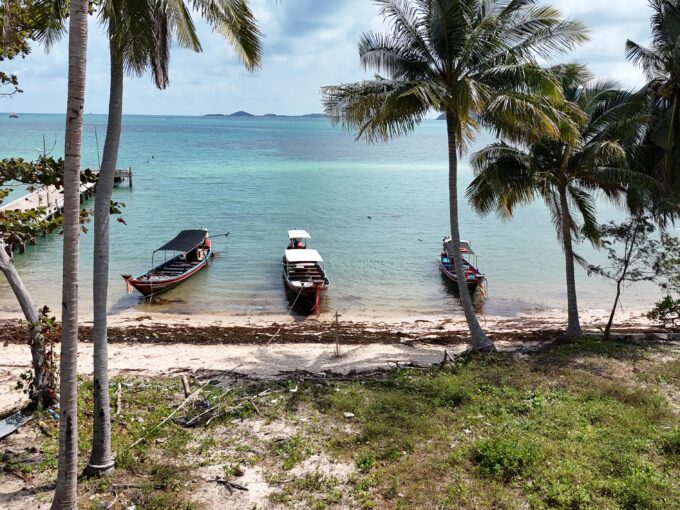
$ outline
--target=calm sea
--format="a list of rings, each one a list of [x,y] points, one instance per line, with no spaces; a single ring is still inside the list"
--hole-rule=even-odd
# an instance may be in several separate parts
[[[114,313],[134,307],[146,308],[136,294],[128,295],[120,273],[138,273],[150,267],[151,252],[184,228],[205,227],[213,233],[231,232],[230,237],[213,240],[218,254],[210,268],[168,294],[148,310],[178,313],[257,314],[286,312],[287,301],[280,272],[280,261],[289,228],[307,228],[312,234],[311,244],[323,255],[332,284],[324,309],[329,312],[376,315],[460,313],[458,302],[436,268],[442,238],[448,231],[447,169],[445,127],[441,121],[427,121],[412,134],[385,145],[371,145],[354,141],[351,135],[319,118],[240,118],[124,116],[119,165],[134,168],[134,189],[121,186],[114,193],[114,200],[125,203],[124,215],[127,225],[112,223],[110,302]],[[480,219],[462,199],[461,230],[478,254],[480,267],[489,277],[489,296],[482,309],[486,314],[511,316],[523,311],[565,308],[564,262],[552,225],[542,202],[520,210],[510,223],[492,216]],[[19,156],[34,160],[44,142],[56,157],[63,153],[63,115],[24,114],[13,120],[0,114],[0,157]],[[55,232],[15,259],[17,266],[37,302],[59,309],[61,274],[61,237]],[[610,304],[612,286],[579,270],[577,282],[581,309],[602,310]],[[96,130],[102,150],[106,116],[87,114],[82,164],[95,169],[98,164]],[[83,234],[81,259],[83,312],[87,312],[91,299],[92,233]],[[623,305],[641,308],[658,298],[658,292],[648,287],[627,289]],[[0,310],[18,310],[5,280],[0,281]],[[460,171],[461,195],[472,176],[468,162],[463,160]],[[601,219],[624,217],[612,205],[600,204]],[[583,245],[579,253],[598,263],[604,256]],[[473,149],[491,141],[489,136],[481,136]]]

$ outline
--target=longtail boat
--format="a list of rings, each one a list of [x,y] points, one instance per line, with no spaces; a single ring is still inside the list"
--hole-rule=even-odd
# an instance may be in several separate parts
[[[288,230],[289,243],[284,253],[282,261],[284,279],[287,287],[295,296],[296,301],[299,297],[313,300],[312,313],[320,311],[320,300],[321,292],[326,291],[330,285],[330,281],[326,274],[323,264],[323,260],[318,251],[307,247],[307,242],[311,237],[307,231],[303,230]]]
[[[463,256],[463,268],[467,285],[470,293],[474,293],[479,289],[483,296],[486,292],[485,287],[487,282],[486,275],[480,271],[477,266],[477,258],[468,241],[460,240],[460,251]],[[442,273],[448,279],[457,284],[457,276],[454,255],[454,250],[453,243],[450,237],[443,238],[443,247],[440,256],[440,261],[439,266]]]
[[[152,257],[151,269],[136,276],[128,275],[121,275],[127,285],[129,294],[135,288],[146,297],[151,297],[176,287],[207,266],[212,255],[211,241],[207,229],[199,230],[183,230],[176,237],[153,252]],[[171,258],[158,265],[154,266],[154,258],[158,252],[173,253]]]

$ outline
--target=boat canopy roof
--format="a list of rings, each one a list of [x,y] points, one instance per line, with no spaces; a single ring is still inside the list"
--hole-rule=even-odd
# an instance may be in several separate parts
[[[475,254],[471,247],[469,241],[461,240],[460,243],[460,250],[462,254],[474,255]],[[452,253],[454,250],[453,244],[450,238],[447,238],[444,243],[445,247],[448,252]]]
[[[289,249],[285,251],[285,257],[287,262],[292,263],[317,262],[323,262],[322,258],[317,250],[311,249]]]
[[[155,252],[162,251],[173,251],[186,253],[192,250],[201,244],[208,235],[208,231],[203,229],[199,230],[183,230],[173,239],[155,251]]]
[[[288,233],[289,239],[310,239],[311,237],[309,233],[305,230],[289,230]]]

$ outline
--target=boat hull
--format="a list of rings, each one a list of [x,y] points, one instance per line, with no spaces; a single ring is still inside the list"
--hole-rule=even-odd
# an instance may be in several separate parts
[[[212,249],[209,248],[204,259],[180,275],[166,278],[156,278],[152,280],[146,277],[150,272],[144,273],[135,277],[130,277],[123,274],[123,278],[130,288],[132,287],[141,293],[145,297],[152,297],[168,291],[178,286],[208,266],[209,261],[213,254]]]
[[[457,276],[455,271],[450,271],[445,267],[444,263],[440,262],[439,268],[444,277],[448,280],[458,286]],[[476,278],[474,279],[467,279],[467,286],[470,293],[475,293],[480,286],[480,284]]]

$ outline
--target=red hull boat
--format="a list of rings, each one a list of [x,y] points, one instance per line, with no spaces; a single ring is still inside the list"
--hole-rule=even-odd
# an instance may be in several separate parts
[[[155,254],[159,252],[175,252],[174,256],[146,272],[136,276],[128,275],[122,275],[128,287],[128,292],[132,292],[133,288],[137,290],[146,297],[151,297],[167,291],[179,285],[206,267],[213,254],[211,244],[207,230],[183,230],[175,238],[153,252],[152,265]]]

